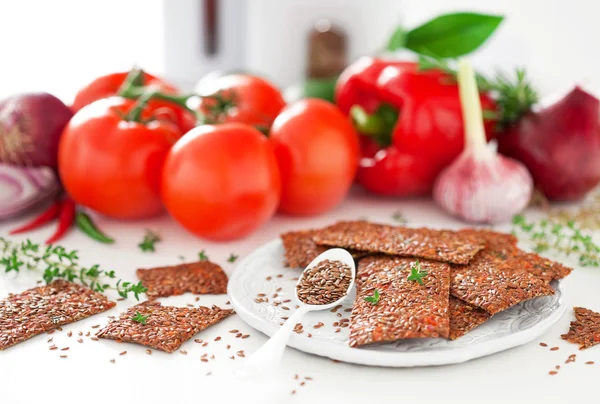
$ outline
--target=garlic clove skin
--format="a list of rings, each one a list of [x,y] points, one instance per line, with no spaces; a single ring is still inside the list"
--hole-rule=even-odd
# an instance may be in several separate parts
[[[533,180],[528,170],[518,161],[500,155],[495,152],[495,145],[488,144],[484,156],[466,151],[440,174],[434,185],[433,197],[437,204],[451,214],[472,223],[499,223],[508,221],[526,208],[533,192]]]

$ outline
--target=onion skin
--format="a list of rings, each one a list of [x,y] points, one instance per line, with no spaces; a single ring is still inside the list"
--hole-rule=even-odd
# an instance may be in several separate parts
[[[536,186],[548,199],[559,201],[574,201],[582,199],[586,194],[600,183],[600,100],[576,86],[564,97],[557,102],[539,111],[527,114],[505,132],[498,137],[500,153],[521,161],[531,172]]]
[[[13,166],[4,164],[0,164],[0,220],[11,218],[26,212],[39,204],[50,200],[56,196],[60,190],[60,186],[57,176],[53,170],[47,167],[40,167],[34,168]]]
[[[28,93],[15,95],[0,101],[0,162],[21,166],[45,166],[53,168],[57,167],[58,143],[63,129],[73,115],[72,111],[61,101],[49,93]]]

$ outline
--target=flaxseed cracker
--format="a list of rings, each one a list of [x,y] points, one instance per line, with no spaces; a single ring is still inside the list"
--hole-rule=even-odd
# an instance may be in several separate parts
[[[144,287],[148,288],[147,295],[149,299],[179,295],[189,292],[196,294],[225,294],[227,290],[228,277],[220,266],[209,261],[198,261],[200,262],[189,263],[173,266],[148,269],[137,269],[137,276],[141,280]]]
[[[448,262],[456,264],[467,264],[484,246],[483,242],[470,235],[447,230],[438,230],[423,228],[412,228],[398,227],[361,221],[349,221],[347,222],[340,222],[316,232],[313,238],[316,244],[334,247],[350,248],[355,250],[376,253],[407,257],[413,257]]]
[[[37,335],[63,325],[69,324],[110,309],[117,304],[109,300],[103,295],[93,291],[87,287],[63,280],[56,280],[48,285],[36,287],[17,294],[10,295],[5,299],[0,301],[0,351]]]
[[[450,299],[450,326],[449,339],[454,340],[463,336],[473,329],[482,324],[492,316],[484,310],[471,305],[451,296]]]
[[[319,246],[314,242],[312,238],[316,231],[314,230],[302,230],[298,231],[292,231],[285,233],[280,236],[284,247],[285,266],[293,268],[304,268],[310,264],[317,256],[326,251],[329,248],[324,246]]]
[[[183,343],[190,339],[199,332],[234,314],[234,310],[222,309],[215,306],[211,308],[206,307],[190,308],[184,308],[168,306],[162,306],[160,302],[148,301],[130,308],[98,332],[96,336],[100,338],[110,339],[122,342],[134,343],[171,353],[179,349]],[[138,313],[145,318],[145,324],[132,320]]]
[[[313,237],[319,230],[309,230],[291,231],[281,235],[284,251],[284,265],[291,268],[305,268],[319,255],[333,247],[319,246],[314,242]],[[368,253],[347,249],[354,259],[358,259],[370,254]]]
[[[554,280],[561,279],[569,275],[572,269],[552,260],[542,257],[537,254],[520,250],[517,246],[517,240],[515,236],[508,234],[500,233],[487,230],[465,229],[459,232],[471,235],[485,241],[487,251],[504,261],[504,266],[508,268],[512,268],[526,271],[541,278],[548,283]]]
[[[541,296],[553,295],[555,290],[543,280],[526,271],[513,268],[507,268],[504,260],[488,250],[484,250],[478,253],[469,265],[453,266],[451,273],[450,291],[451,295],[465,302],[485,310],[492,315],[509,308],[516,304]]]
[[[574,307],[574,311],[576,320],[571,322],[569,332],[566,334],[561,335],[561,338],[571,343],[580,344],[579,349],[581,350],[589,348],[600,343],[600,314],[584,308],[578,307]]]
[[[423,279],[423,285],[407,279],[416,260],[407,258],[383,256],[364,257],[359,263],[356,282],[357,296],[352,311],[349,328],[350,330],[349,343],[352,348],[373,343],[388,342],[409,338],[448,337],[449,331],[449,280],[450,268],[448,264],[434,261],[420,261],[421,270],[428,273]],[[379,301],[375,304],[364,299],[373,295],[376,289],[379,293]]]

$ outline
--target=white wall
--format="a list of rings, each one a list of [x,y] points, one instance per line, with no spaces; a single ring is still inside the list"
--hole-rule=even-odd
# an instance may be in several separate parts
[[[600,55],[596,44],[600,36],[600,0],[504,0],[500,1],[482,0],[249,0],[252,4],[248,14],[247,63],[249,67],[264,72],[273,77],[281,84],[288,84],[302,78],[306,53],[305,33],[313,21],[321,17],[333,16],[351,29],[350,48],[352,57],[375,51],[384,43],[397,21],[401,21],[407,26],[414,26],[442,12],[457,11],[477,11],[502,14],[508,17],[486,46],[473,55],[474,63],[483,70],[491,70],[495,66],[510,70],[517,65],[525,65],[543,94],[551,93],[575,82],[583,82],[595,88],[600,88]]]

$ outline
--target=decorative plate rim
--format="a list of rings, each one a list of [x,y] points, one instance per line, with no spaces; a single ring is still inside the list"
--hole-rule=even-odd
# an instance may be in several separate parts
[[[560,293],[557,306],[548,317],[528,328],[495,338],[475,342],[465,346],[459,346],[455,349],[436,350],[398,351],[352,348],[325,340],[310,339],[302,335],[292,334],[289,341],[288,346],[304,352],[344,362],[371,366],[390,367],[403,367],[434,366],[460,363],[506,350],[525,344],[544,334],[551,327],[562,318],[566,310],[564,284],[558,281],[556,288]],[[233,307],[240,318],[253,328],[270,337],[280,328],[263,318],[242,304],[241,300],[244,296],[238,296],[237,292],[241,288],[235,288],[248,264],[264,251],[274,248],[277,244],[282,248],[281,240],[277,239],[262,245],[242,260],[233,271],[228,284],[228,294]]]

